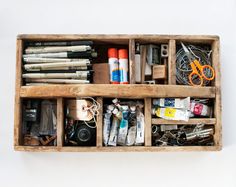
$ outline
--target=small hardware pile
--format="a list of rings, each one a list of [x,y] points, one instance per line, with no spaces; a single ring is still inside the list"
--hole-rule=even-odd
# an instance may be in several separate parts
[[[203,124],[199,124],[197,125],[182,125],[184,126],[178,125],[180,126],[174,125],[154,125],[152,128],[152,145],[157,146],[213,146],[214,144],[214,136],[213,138],[214,133],[214,129],[212,126],[208,126]]]
[[[135,48],[135,79],[136,83],[157,84],[155,83],[162,84],[167,84],[167,67],[168,67],[167,63],[169,51],[169,48],[167,44],[144,44],[136,43]]]
[[[117,99],[113,99],[111,104],[110,102],[110,104],[106,106],[106,113],[104,114],[103,135],[103,141],[105,146],[115,146],[119,145],[124,146],[143,145],[144,143],[144,127],[145,123],[144,122],[143,107],[143,103],[139,101],[126,101],[122,102]]]
[[[71,41],[67,42],[27,42],[26,45],[23,56],[23,61],[24,63],[22,76],[27,85],[50,84],[83,84],[92,82],[92,76],[91,59],[97,57],[97,54],[92,47],[94,43],[91,41]]]

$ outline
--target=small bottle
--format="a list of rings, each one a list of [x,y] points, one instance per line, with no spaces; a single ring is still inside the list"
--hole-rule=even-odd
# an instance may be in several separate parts
[[[109,48],[108,51],[108,58],[110,73],[110,83],[113,84],[119,84],[120,80],[119,72],[119,68],[118,53],[116,48]]]
[[[130,83],[128,81],[128,53],[127,49],[120,49],[118,52],[119,61],[119,65],[120,79],[120,84],[126,84]]]

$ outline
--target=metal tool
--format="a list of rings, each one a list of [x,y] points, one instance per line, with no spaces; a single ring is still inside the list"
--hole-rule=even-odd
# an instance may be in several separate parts
[[[215,77],[215,72],[212,66],[208,65],[202,65],[200,64],[200,60],[196,58],[196,55],[195,57],[181,41],[181,43],[182,47],[188,58],[190,65],[192,69],[192,71],[189,75],[189,81],[192,86],[202,86],[203,84],[204,79],[209,81],[214,79]]]

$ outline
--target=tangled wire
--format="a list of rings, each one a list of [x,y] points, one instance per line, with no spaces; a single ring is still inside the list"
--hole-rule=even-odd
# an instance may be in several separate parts
[[[176,80],[179,84],[190,85],[189,76],[192,71],[189,60],[187,56],[187,55],[183,49],[184,48],[180,48],[177,53],[176,56]],[[192,54],[192,55],[196,57],[196,58],[201,64],[202,65],[211,65],[211,55],[212,51],[210,50],[208,50],[202,49],[192,45],[188,45],[187,47]],[[203,86],[205,86],[209,84],[210,82],[211,81],[203,80]],[[209,72],[205,72],[206,75],[211,73],[210,70]],[[194,80],[194,77],[193,78]]]

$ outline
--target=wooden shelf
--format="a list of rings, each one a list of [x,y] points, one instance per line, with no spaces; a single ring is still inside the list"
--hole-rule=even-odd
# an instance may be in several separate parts
[[[189,121],[185,121],[171,120],[167,120],[159,118],[152,118],[152,123],[153,125],[170,124],[188,125],[203,124],[209,125],[212,124],[212,125],[216,124],[216,119],[214,118],[197,118],[189,119]]]
[[[168,146],[164,147],[150,146],[134,146],[126,147],[122,146],[112,147],[74,147],[64,146],[66,147],[38,146],[15,146],[15,150],[17,151],[38,152],[161,152],[165,151],[165,152],[169,151],[174,152],[187,151],[217,151],[221,150],[221,146]]]
[[[42,35],[37,34],[29,35],[22,34],[17,37],[16,71],[15,106],[14,147],[16,151],[49,152],[141,152],[176,151],[218,151],[222,149],[221,99],[221,81],[219,54],[219,37],[206,35],[88,35],[86,34],[82,35],[78,34],[60,35],[56,34]],[[38,86],[24,86],[24,81],[22,78],[23,65],[22,56],[24,52],[25,43],[29,41],[37,42],[38,41],[74,41],[77,40],[91,40],[98,44],[121,45],[125,45],[129,51],[129,78],[130,84],[126,85],[100,84],[57,84]],[[96,147],[68,147],[64,145],[65,134],[64,129],[64,102],[66,98],[79,97],[95,97],[102,106],[104,98],[117,98],[144,99],[145,133],[145,141],[144,146],[129,146],[103,147],[103,108],[100,109],[98,119],[96,143]],[[39,98],[44,99],[49,98],[57,100],[57,146],[23,146],[22,123],[22,112],[23,100],[29,98]],[[196,87],[181,85],[176,85],[176,57],[177,47],[180,41],[193,44],[205,44],[211,47],[212,51],[212,65],[215,70],[215,80],[211,82],[211,86],[207,87]],[[177,124],[184,125],[201,124],[214,125],[214,146],[176,146],[160,147],[152,146],[152,125],[159,124]],[[152,102],[152,98],[164,98],[162,97],[185,98],[183,97],[202,98],[211,98],[214,102],[213,110],[214,118],[199,118],[191,119],[187,122],[183,121],[173,121],[156,118],[152,118],[151,114]],[[158,84],[154,85],[146,84],[135,84],[135,43],[146,44],[168,44],[167,74],[168,74],[165,84]]]
[[[158,85],[136,84],[123,85],[101,84],[88,84],[84,85],[56,85],[34,86],[22,86],[20,90],[20,97],[32,98],[45,97],[74,97],[81,96],[79,97],[87,96],[118,97],[140,98],[151,97],[186,97],[211,98],[215,98],[215,87],[194,87],[178,85]]]

